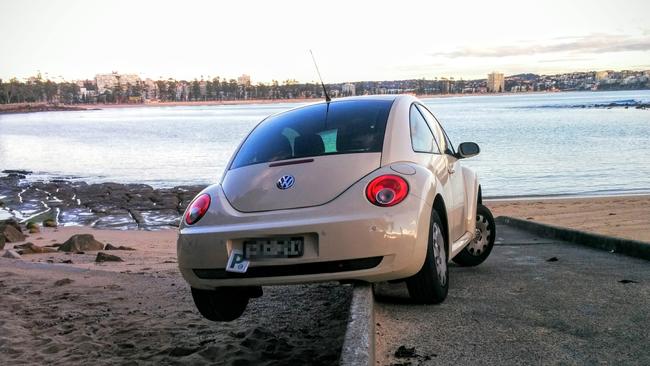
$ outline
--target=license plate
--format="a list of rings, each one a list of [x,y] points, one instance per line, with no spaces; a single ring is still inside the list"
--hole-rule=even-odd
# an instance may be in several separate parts
[[[304,244],[304,237],[292,237],[290,238],[270,238],[250,239],[244,240],[244,256],[246,259],[267,258],[291,258],[303,256]]]

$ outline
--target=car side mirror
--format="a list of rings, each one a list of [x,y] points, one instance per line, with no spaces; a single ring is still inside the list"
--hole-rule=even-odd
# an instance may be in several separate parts
[[[462,142],[458,147],[457,157],[460,159],[472,157],[477,155],[481,152],[480,151],[479,145],[473,142]]]

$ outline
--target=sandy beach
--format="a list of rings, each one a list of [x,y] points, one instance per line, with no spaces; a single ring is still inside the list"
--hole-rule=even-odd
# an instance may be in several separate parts
[[[134,251],[112,250],[103,252],[119,256],[124,262],[94,263],[98,251],[80,254],[52,253],[23,255],[21,259],[0,258],[0,365],[35,364],[119,364],[268,365],[301,364],[332,365],[338,360],[347,318],[351,287],[328,283],[311,285],[266,287],[262,298],[251,300],[248,309],[242,317],[230,323],[214,323],[202,318],[194,307],[187,284],[180,278],[175,261],[176,230],[147,231],[137,230],[125,231],[71,227],[59,229],[43,228],[40,233],[30,235],[26,240],[41,246],[63,241],[74,234],[91,233],[101,242],[132,247]],[[9,249],[21,243],[8,243],[4,249]]]
[[[504,215],[559,226],[616,237],[650,242],[650,195],[641,195],[637,196],[621,196],[578,198],[519,199],[505,200],[486,200],[485,204],[491,209],[495,217]]]
[[[0,364],[80,364],[92,362],[99,364],[217,364],[221,365],[334,364],[338,358],[346,324],[351,288],[337,284],[265,287],[263,298],[253,300],[243,317],[231,323],[213,323],[202,318],[195,309],[187,285],[181,278],[176,266],[176,229],[164,229],[155,231],[99,229],[85,226],[68,226],[55,228],[41,227],[38,233],[28,234],[24,242],[6,243],[0,254],[27,241],[43,248],[64,242],[74,234],[91,234],[103,244],[129,247],[135,250],[105,250],[101,252],[119,256],[122,261],[95,263],[98,252],[25,254],[19,259],[0,258]],[[650,196],[594,198],[503,200],[486,202],[496,216],[506,215],[615,236],[650,241]]]

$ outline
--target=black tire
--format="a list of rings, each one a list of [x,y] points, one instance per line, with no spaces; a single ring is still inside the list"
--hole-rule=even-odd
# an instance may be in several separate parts
[[[240,317],[246,309],[249,299],[248,293],[244,289],[235,287],[221,287],[214,290],[203,290],[191,288],[192,297],[197,308],[203,317],[212,321],[231,321]]]
[[[477,208],[477,232],[475,238],[457,255],[452,259],[456,264],[467,267],[472,266],[476,266],[485,261],[490,254],[494,245],[496,234],[495,222],[493,216],[488,208],[481,204],[479,204]]]
[[[431,304],[438,304],[445,300],[447,296],[449,284],[449,273],[447,264],[446,241],[441,221],[436,211],[432,211],[429,230],[427,251],[423,266],[418,273],[406,280],[407,286],[411,299],[418,303]],[[443,276],[439,275],[438,269],[443,266],[440,271]]]

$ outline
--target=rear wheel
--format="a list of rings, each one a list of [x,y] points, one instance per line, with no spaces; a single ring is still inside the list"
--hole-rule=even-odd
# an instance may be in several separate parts
[[[231,321],[240,317],[246,309],[249,299],[248,291],[242,288],[232,287],[221,287],[214,290],[204,290],[191,288],[192,297],[197,308],[203,317],[212,321]]]
[[[496,234],[494,219],[489,209],[480,203],[477,208],[476,221],[476,231],[474,239],[452,260],[460,266],[477,266],[487,259],[493,247]]]
[[[427,252],[423,266],[418,273],[406,280],[408,290],[411,298],[415,301],[420,303],[431,304],[441,303],[446,298],[448,291],[448,280],[449,276],[447,263],[446,244],[442,229],[442,223],[436,211],[432,211]]]

